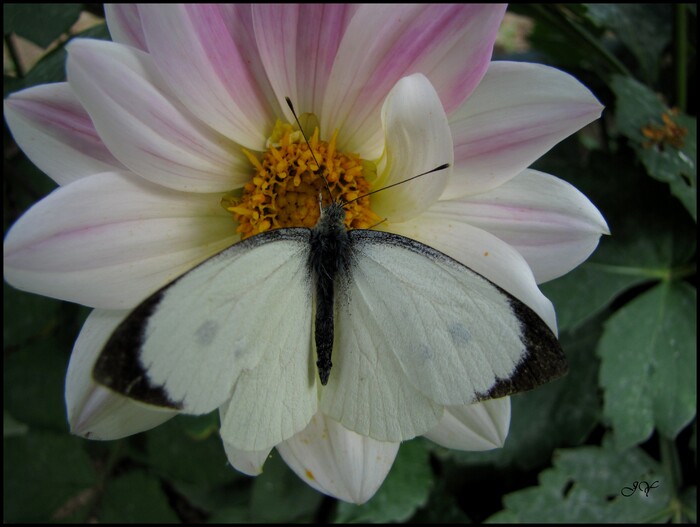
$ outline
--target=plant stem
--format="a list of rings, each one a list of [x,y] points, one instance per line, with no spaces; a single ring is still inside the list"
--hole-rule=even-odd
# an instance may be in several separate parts
[[[678,497],[679,495],[682,483],[682,477],[679,458],[674,441],[665,437],[659,433],[661,461],[672,486],[674,496]]]
[[[688,51],[687,44],[687,29],[686,6],[678,3],[675,7],[675,54],[676,76],[676,105],[685,113],[687,101],[687,55]]]

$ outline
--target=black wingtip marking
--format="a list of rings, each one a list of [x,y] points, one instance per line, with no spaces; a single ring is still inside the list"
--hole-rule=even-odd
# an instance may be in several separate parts
[[[529,390],[565,375],[568,371],[567,361],[559,342],[548,326],[540,319],[538,315],[523,303],[511,297],[510,302],[512,308],[520,322],[523,333],[522,337],[526,348],[526,354],[518,364],[512,376],[507,379],[499,379],[495,385],[486,393],[477,395],[477,401],[498,398]]]
[[[141,363],[139,353],[142,347],[144,334],[148,319],[162,299],[162,291],[159,291],[142,303],[117,327],[101,352],[93,368],[93,377],[95,381],[116,392],[138,401],[156,406],[180,410],[183,406],[181,402],[173,401],[168,395],[163,386],[151,384],[147,371]]]

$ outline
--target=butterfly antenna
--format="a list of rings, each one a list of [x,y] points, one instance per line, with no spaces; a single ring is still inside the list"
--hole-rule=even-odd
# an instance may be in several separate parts
[[[292,101],[289,97],[284,97],[296,121],[314,160],[319,170],[321,166],[315,157],[314,152],[309,142],[295,111]],[[335,202],[333,194],[328,183],[328,182],[322,173],[321,175],[329,195],[331,202]]]
[[[449,163],[445,163],[428,171],[398,182],[378,189],[357,197],[349,201],[344,203],[344,205],[347,205],[362,198],[366,197],[371,195],[391,188],[408,182],[414,179],[448,168],[450,165]]]

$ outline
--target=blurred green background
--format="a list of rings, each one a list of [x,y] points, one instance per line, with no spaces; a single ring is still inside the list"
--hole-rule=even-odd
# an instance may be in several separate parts
[[[696,5],[596,4],[536,5],[512,5],[501,29],[494,58],[549,64],[575,75],[607,106],[602,118],[554,148],[532,167],[567,179],[587,195],[605,216],[612,232],[588,261],[567,275],[541,287],[557,308],[562,343],[571,365],[570,375],[537,390],[513,397],[511,430],[504,449],[480,453],[448,451],[420,438],[403,444],[391,473],[377,495],[364,506],[348,505],[317,493],[298,479],[274,451],[261,476],[249,479],[229,467],[218,436],[216,414],[199,418],[179,417],[151,431],[119,441],[95,442],[68,435],[63,399],[64,377],[72,345],[89,309],[4,287],[4,522],[12,522],[464,522],[696,522],[696,376]],[[92,4],[4,4],[4,96],[27,86],[64,80],[65,42],[74,37],[109,38],[101,6]],[[55,185],[23,156],[4,127],[4,231],[30,206],[52,190]],[[624,496],[635,482],[659,482],[657,487]]]

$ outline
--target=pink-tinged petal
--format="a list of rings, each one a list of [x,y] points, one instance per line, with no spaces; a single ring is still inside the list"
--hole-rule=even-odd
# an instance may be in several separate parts
[[[392,466],[399,449],[399,443],[377,441],[348,430],[335,421],[319,412],[312,419],[306,429],[281,444],[277,445],[277,449],[284,460],[303,481],[320,492],[350,503],[360,504],[369,500],[382,484]]]
[[[401,223],[390,223],[386,230],[409,237],[426,244],[450,256],[502,288],[533,309],[555,334],[557,333],[556,316],[552,304],[541,292],[527,263],[519,252],[492,234],[452,217],[448,217],[431,209],[416,219]]]
[[[599,117],[603,108],[593,94],[575,78],[559,70],[544,65],[510,62],[493,62],[478,87],[467,101],[450,118],[455,150],[455,173],[446,190],[443,199],[484,192],[504,183],[522,171],[557,143]]]
[[[217,192],[229,190],[241,185],[249,179],[249,163],[238,146],[209,128],[188,112],[166,86],[149,56],[135,48],[104,41],[78,39],[68,45],[67,75],[71,86],[91,117],[100,136],[113,154],[131,170],[148,180],[173,189],[198,192]]]
[[[500,448],[504,445],[510,427],[511,406],[509,396],[504,398],[489,400],[471,405],[446,407],[441,421],[435,428],[426,433],[425,437],[446,448],[469,451],[482,451]]]
[[[399,79],[414,73],[424,73],[433,83],[448,114],[458,107],[477,86],[488,66],[498,27],[506,7],[499,5],[438,4],[420,5],[366,5],[359,7],[347,27],[333,67],[320,117],[322,130],[330,134],[336,127],[341,129],[340,145],[342,149],[360,152],[364,158],[375,158],[381,154],[381,128],[377,118],[379,109],[386,95]]]
[[[278,117],[282,115],[266,76],[256,47],[250,10],[250,6],[241,4],[227,5],[206,5],[202,4],[168,5],[140,5],[140,12],[149,51],[162,74],[177,95],[193,114],[223,135],[250,149],[261,150]]]
[[[358,6],[349,4],[260,4],[252,6],[253,23],[261,60],[265,68],[266,74],[289,121],[293,123],[293,118],[284,101],[284,97],[290,97],[298,112],[321,114],[322,104],[337,51],[348,24]],[[334,130],[325,130],[329,135]]]
[[[130,174],[106,173],[85,178],[60,188],[35,205],[16,222],[7,234],[4,244],[4,271],[7,282],[19,289],[104,309],[124,309],[133,307],[148,295],[208,257],[226,248],[237,240],[231,218],[219,205],[220,195],[181,193],[156,186]]]
[[[448,122],[437,94],[427,78],[421,74],[414,74],[399,81],[389,94],[382,109],[382,121],[385,132],[385,153],[378,167],[379,177],[373,183],[373,189],[379,189],[398,183],[447,163],[452,163],[453,152]],[[373,210],[381,217],[393,222],[399,222],[418,215],[438,199],[450,177],[450,169],[448,168],[372,195]]]
[[[44,172],[60,185],[64,185],[85,176],[110,170],[121,170],[125,167],[111,154],[100,138],[89,116],[77,99],[66,82],[36,86],[13,94],[4,101],[4,111],[6,120],[16,142],[29,158]]]
[[[137,4],[105,4],[105,17],[108,28],[113,41],[119,43],[132,46],[147,52],[147,46],[142,26]]]
[[[238,449],[225,441],[223,441],[224,448],[228,459],[232,466],[238,471],[250,476],[256,476],[262,473],[264,463],[268,458],[272,449],[270,448],[260,451],[246,451]]]
[[[92,378],[92,369],[99,354],[112,332],[128,313],[127,311],[105,311],[95,310],[88,317],[74,346],[68,368],[66,380],[65,396],[68,418],[72,433],[91,439],[102,440],[118,439],[153,428],[177,415],[176,411],[141,404],[107,389],[95,383]]]
[[[604,218],[595,206],[585,196],[569,183],[548,174],[527,169],[506,183],[488,192],[435,204],[431,211],[442,216],[447,220],[463,221],[487,231],[514,247],[522,254],[532,270],[538,283],[546,282],[567,273],[587,259],[597,246],[601,235],[610,233]]]

